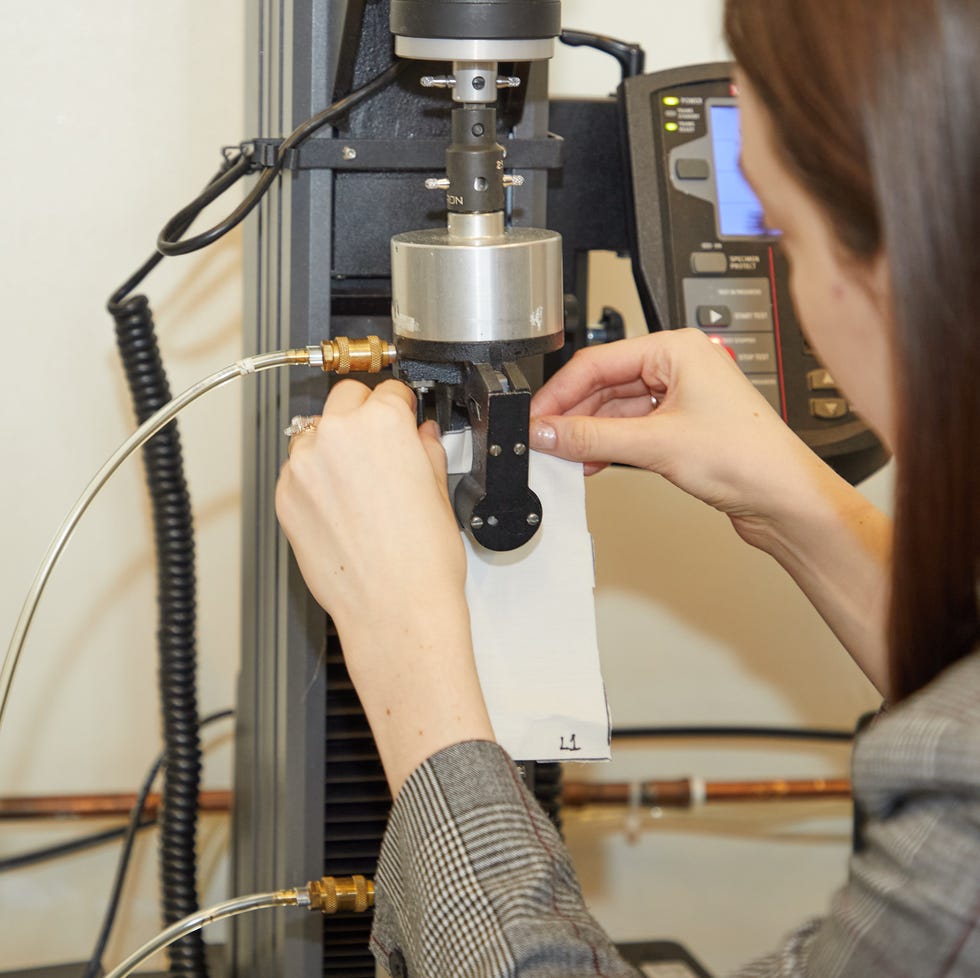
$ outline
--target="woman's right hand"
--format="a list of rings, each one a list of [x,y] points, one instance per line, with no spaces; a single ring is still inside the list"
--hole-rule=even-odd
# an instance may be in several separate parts
[[[651,470],[729,516],[741,537],[765,550],[789,499],[797,506],[801,492],[834,476],[785,425],[762,394],[745,378],[728,352],[694,329],[661,332],[580,351],[535,396],[532,403],[531,446],[537,450],[585,463],[589,475],[613,461]]]
[[[613,461],[650,469],[729,516],[741,538],[773,556],[793,577],[878,689],[889,695],[886,632],[891,522],[802,443],[744,376],[728,354],[694,329],[658,333],[581,351],[538,392],[532,403],[531,445],[538,450],[587,463],[587,471],[594,472]]]

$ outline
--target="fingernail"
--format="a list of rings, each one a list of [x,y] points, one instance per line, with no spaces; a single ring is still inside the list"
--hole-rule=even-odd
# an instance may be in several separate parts
[[[530,433],[530,443],[532,448],[541,451],[552,451],[556,448],[557,442],[557,434],[554,428],[550,425],[542,421],[536,421],[532,423]]]

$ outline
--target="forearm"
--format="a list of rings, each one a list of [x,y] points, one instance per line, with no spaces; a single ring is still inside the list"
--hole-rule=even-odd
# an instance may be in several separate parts
[[[352,678],[369,721],[392,794],[395,798],[407,778],[426,758],[455,743],[470,740],[494,740],[494,734],[484,702],[473,655],[468,613],[464,599],[443,601],[430,608],[421,603],[397,613],[390,608],[359,626],[339,629]]]
[[[790,493],[754,543],[773,556],[791,575],[863,671],[884,697],[888,695],[887,621],[888,617],[892,522],[857,491],[814,457],[806,466],[804,491]]]
[[[376,912],[371,945],[382,963],[395,975],[394,959],[400,958],[413,978],[503,978],[519,974],[523,978],[636,978],[636,972],[622,961],[611,942],[585,908],[567,851],[542,810],[521,784],[518,772],[500,748],[487,743],[466,743],[442,751],[413,773],[393,808],[378,864]]]

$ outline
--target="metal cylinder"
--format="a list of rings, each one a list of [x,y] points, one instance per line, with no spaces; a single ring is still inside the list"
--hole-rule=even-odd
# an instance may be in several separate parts
[[[466,39],[531,39],[554,38],[561,32],[561,17],[560,0],[392,0],[390,18],[391,32],[400,37]]]
[[[430,61],[473,62],[515,62],[548,60],[554,55],[554,38],[484,39],[480,38],[412,37],[396,36],[395,52],[399,58]]]
[[[406,340],[463,344],[534,340],[563,335],[562,248],[560,235],[552,231],[527,228],[504,229],[502,213],[449,215],[449,228],[402,233],[392,238],[392,314],[395,336]]]

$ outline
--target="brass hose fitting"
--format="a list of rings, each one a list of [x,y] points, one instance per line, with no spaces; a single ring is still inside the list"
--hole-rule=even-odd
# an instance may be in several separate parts
[[[351,339],[347,337],[339,337],[321,342],[321,348],[323,359],[322,366],[323,372],[334,372],[341,375],[352,373],[369,373],[376,374],[394,362],[396,358],[395,345],[373,335],[362,339]]]
[[[363,912],[374,906],[374,882],[359,875],[341,878],[325,877],[308,883],[309,899],[309,910],[319,909],[324,914],[332,914],[340,912]]]

